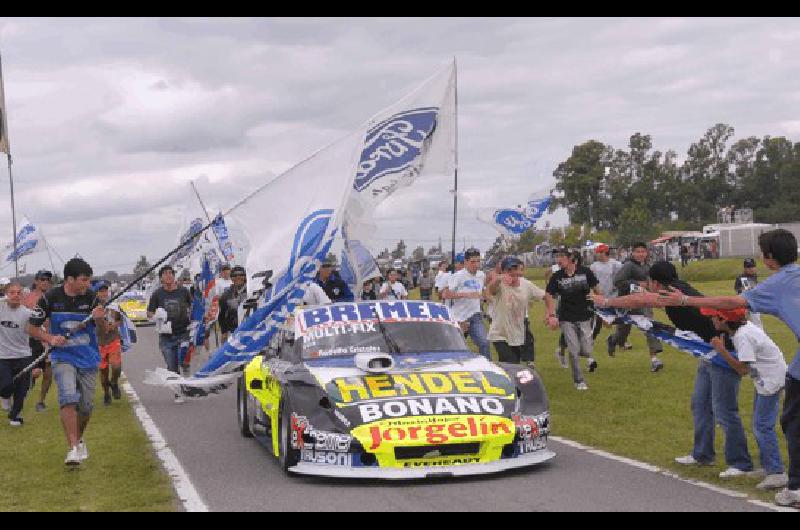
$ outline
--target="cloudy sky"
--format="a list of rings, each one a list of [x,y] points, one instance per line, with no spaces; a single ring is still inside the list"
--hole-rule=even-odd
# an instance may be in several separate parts
[[[99,271],[129,272],[140,254],[156,260],[172,248],[193,179],[210,205],[225,207],[391,104],[456,57],[458,62],[460,190],[459,248],[465,242],[487,249],[497,233],[474,219],[477,207],[519,204],[532,192],[554,185],[551,172],[578,144],[592,138],[622,148],[635,131],[653,135],[655,147],[683,152],[715,122],[732,124],[738,137],[772,135],[800,139],[800,19],[60,19],[0,19],[0,39],[18,215],[25,214],[42,227],[53,248],[65,259],[79,253]],[[432,179],[386,201],[379,210],[379,240],[391,247],[402,236],[412,249],[418,243],[428,247],[441,236],[449,248],[452,197],[448,180]],[[0,208],[0,241],[10,241],[10,210]],[[29,257],[29,271],[49,263],[46,254]],[[8,185],[0,186],[0,200],[8,204]],[[0,183],[8,176],[2,163]]]

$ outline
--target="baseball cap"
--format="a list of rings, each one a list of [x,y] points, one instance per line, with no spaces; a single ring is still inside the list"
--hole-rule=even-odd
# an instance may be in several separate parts
[[[726,321],[737,322],[744,321],[747,317],[747,310],[744,308],[740,308],[724,310],[713,309],[713,308],[702,307],[700,310],[701,314],[708,317],[718,317]]]
[[[608,253],[609,251],[609,246],[605,244],[599,244],[594,248],[595,253]]]
[[[110,285],[107,281],[103,280],[100,280],[92,283],[92,290],[96,292],[110,287]]]
[[[244,267],[240,266],[236,266],[231,269],[231,277],[245,276],[246,278],[246,271]]]
[[[39,280],[44,279],[52,280],[53,276],[53,273],[47,270],[39,270],[35,275],[35,280]]]
[[[464,263],[465,259],[464,253],[459,253],[455,255],[455,263]]]
[[[508,256],[502,260],[501,265],[501,269],[504,271],[510,270],[518,266],[523,264],[519,258],[512,256]]]
[[[746,268],[754,268],[756,267],[756,263],[754,259],[752,258],[746,258],[743,263],[743,267]]]

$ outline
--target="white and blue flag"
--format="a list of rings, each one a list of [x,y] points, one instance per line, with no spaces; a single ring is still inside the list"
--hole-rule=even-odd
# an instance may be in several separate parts
[[[40,232],[37,226],[26,219],[24,223],[19,229],[16,236],[16,252],[13,243],[6,245],[5,250],[7,253],[4,261],[4,265],[17,261],[21,258],[41,250],[40,243]]]
[[[546,213],[552,199],[549,193],[545,195],[535,193],[529,198],[525,206],[521,205],[515,208],[482,208],[478,210],[477,219],[491,225],[502,234],[514,237],[518,237],[535,226],[537,221]]]

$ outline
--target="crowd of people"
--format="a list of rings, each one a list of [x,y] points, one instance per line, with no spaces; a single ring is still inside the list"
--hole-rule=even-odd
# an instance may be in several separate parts
[[[608,245],[596,245],[593,263],[587,268],[579,251],[563,248],[554,251],[556,264],[547,270],[544,290],[524,277],[525,263],[511,255],[497,259],[493,268],[483,271],[480,251],[471,248],[456,256],[452,267],[442,261],[436,270],[421,270],[418,280],[420,298],[442,301],[481,355],[491,360],[493,347],[500,362],[534,363],[535,341],[528,309],[534,301],[544,303],[544,327],[560,334],[556,356],[561,367],[570,368],[576,390],[589,390],[580,359],[585,358],[587,372],[597,372],[596,342],[605,324],[595,309],[609,307],[652,318],[652,308],[662,307],[676,329],[693,332],[713,347],[728,364],[727,368],[700,358],[692,398],[694,441],[692,452],[675,460],[682,465],[711,465],[715,460],[715,425],[723,427],[726,469],[719,476],[725,478],[763,474],[760,489],[782,489],[775,501],[782,505],[799,505],[800,496],[800,354],[788,367],[780,349],[763,329],[760,313],[780,317],[800,338],[800,274],[795,237],[782,229],[763,234],[759,241],[766,265],[776,273],[759,284],[754,260],[747,259],[729,297],[707,297],[680,278],[674,264],[663,260],[651,263],[645,243],[634,244],[624,263],[611,258]],[[60,417],[69,449],[64,463],[74,467],[89,458],[84,436],[91,417],[96,382],[100,380],[106,406],[120,398],[119,380],[122,368],[121,331],[123,312],[110,299],[108,282],[91,282],[93,272],[88,263],[76,257],[65,264],[63,284],[53,287],[53,273],[40,270],[29,290],[14,282],[0,280],[0,397],[11,426],[23,426],[23,403],[35,380],[42,379],[36,410],[46,410],[45,399],[53,379],[56,383]],[[159,333],[159,347],[169,371],[181,374],[189,332],[194,286],[191,277],[178,276],[169,264],[158,271],[160,285],[151,295],[147,310]],[[222,265],[204,325],[217,321],[224,340],[239,324],[239,309],[247,294],[245,268]],[[304,302],[311,305],[354,301],[356,296],[330,261],[325,261],[314,281],[306,286]],[[410,295],[397,270],[390,269],[383,275],[364,282],[359,294],[361,300],[405,300]],[[755,388],[753,428],[763,470],[756,470],[748,446],[737,402],[742,377],[752,376]],[[620,322],[604,341],[608,356],[614,357],[618,349],[627,349],[631,325]],[[664,369],[661,343],[653,336],[645,333],[653,374]],[[782,392],[785,396],[780,422],[789,447],[788,473],[780,453],[776,429]],[[181,403],[184,397],[176,393],[175,401]]]

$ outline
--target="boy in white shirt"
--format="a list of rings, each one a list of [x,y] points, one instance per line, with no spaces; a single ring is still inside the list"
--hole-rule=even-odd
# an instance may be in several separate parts
[[[481,355],[491,360],[489,344],[481,310],[481,300],[484,295],[485,275],[483,271],[479,270],[481,261],[480,252],[476,249],[468,249],[464,254],[464,267],[450,276],[447,286],[441,294],[443,300],[452,300],[451,312],[453,317],[458,321],[464,332],[469,334],[473,341],[479,349]]]
[[[743,308],[728,310],[701,308],[701,313],[712,318],[715,328],[730,335],[738,356],[738,360],[728,352],[721,337],[716,337],[710,342],[732,368],[742,376],[749,375],[754,379],[755,393],[753,417],[753,432],[759,447],[761,462],[767,475],[763,481],[757,485],[758,489],[778,489],[786,487],[788,480],[780,452],[775,427],[780,407],[780,396],[785,384],[787,365],[783,354],[778,347],[762,329],[747,320],[747,311]]]
[[[401,282],[398,281],[399,273],[394,269],[390,269],[387,274],[388,281],[383,284],[379,293],[379,299],[387,299],[404,300],[408,298],[408,292]]]

